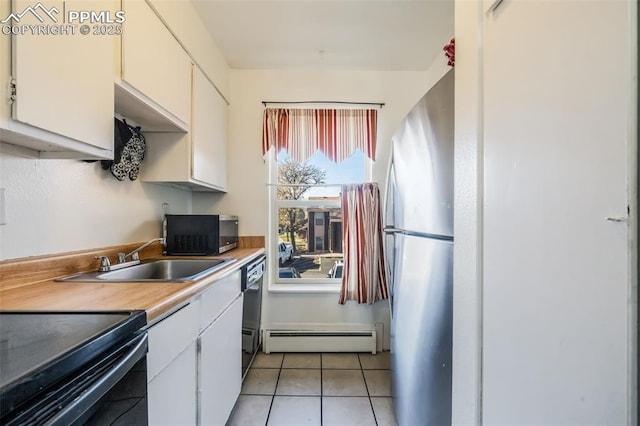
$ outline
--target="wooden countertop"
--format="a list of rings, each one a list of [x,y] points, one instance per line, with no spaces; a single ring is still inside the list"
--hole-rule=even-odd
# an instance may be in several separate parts
[[[23,272],[19,284],[7,285],[0,289],[0,310],[62,310],[85,311],[128,310],[147,310],[147,323],[152,323],[212,285],[218,280],[236,271],[256,256],[265,252],[264,248],[237,248],[221,256],[197,257],[198,259],[211,258],[233,258],[238,260],[228,264],[212,274],[192,282],[135,283],[131,282],[116,283],[74,282],[56,282],[52,276],[38,281],[28,278],[30,274]],[[32,275],[37,276],[42,271],[34,271]],[[5,273],[10,268],[5,266]],[[69,272],[57,276],[68,275]]]

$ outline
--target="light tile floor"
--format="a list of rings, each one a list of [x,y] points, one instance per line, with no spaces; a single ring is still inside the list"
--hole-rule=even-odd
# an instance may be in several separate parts
[[[241,394],[226,426],[301,426],[305,425],[324,426],[397,426],[393,412],[390,389],[389,352],[383,352],[375,355],[348,353],[262,354],[258,354],[243,384]]]

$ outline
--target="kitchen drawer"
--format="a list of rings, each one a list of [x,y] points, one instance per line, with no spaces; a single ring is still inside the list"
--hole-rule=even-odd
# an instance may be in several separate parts
[[[214,284],[200,297],[200,308],[201,312],[200,329],[204,329],[223,312],[225,308],[231,304],[241,291],[241,272],[237,271],[225,278],[218,281]]]
[[[147,374],[149,382],[192,342],[196,339],[199,332],[199,314],[198,303],[194,302],[184,307],[150,328],[148,332],[149,340],[149,351],[147,357]]]

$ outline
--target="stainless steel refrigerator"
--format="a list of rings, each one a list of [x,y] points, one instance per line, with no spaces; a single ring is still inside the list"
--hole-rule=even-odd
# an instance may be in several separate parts
[[[392,153],[386,197],[385,236],[386,251],[391,297],[391,365],[392,393],[396,417],[400,426],[433,425],[451,424],[452,337],[453,257],[454,116],[454,71],[450,70],[439,82],[434,85],[410,112],[393,135]]]

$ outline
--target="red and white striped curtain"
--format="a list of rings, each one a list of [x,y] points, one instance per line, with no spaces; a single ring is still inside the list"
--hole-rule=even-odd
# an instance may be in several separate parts
[[[339,303],[343,304],[348,300],[353,300],[359,303],[372,304],[380,300],[387,299],[388,295],[383,248],[383,237],[380,192],[377,183],[343,185],[341,195],[343,219],[343,240],[344,260],[342,284]]]
[[[273,145],[279,151],[284,148],[292,159],[302,162],[314,155],[319,149],[326,157],[335,162],[340,162],[352,155],[357,149],[361,150],[367,157],[375,161],[377,133],[377,110],[369,109],[294,109],[268,108],[264,110],[263,123],[263,156]]]

